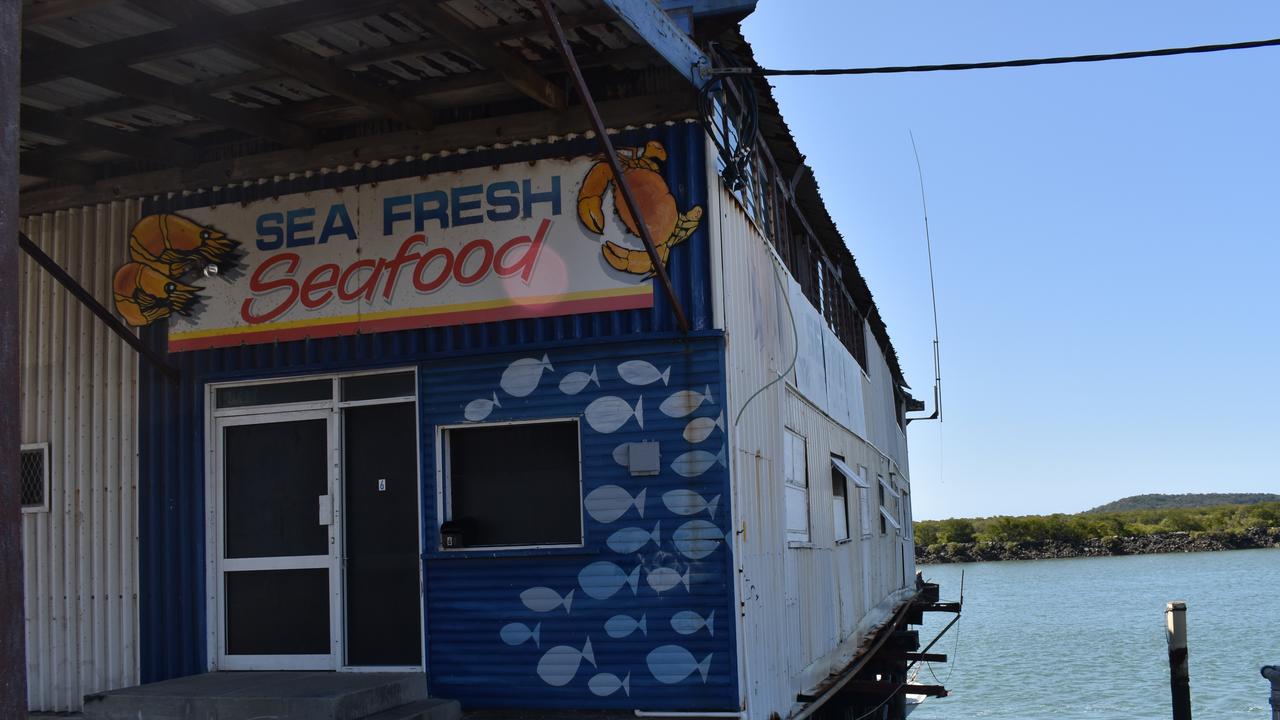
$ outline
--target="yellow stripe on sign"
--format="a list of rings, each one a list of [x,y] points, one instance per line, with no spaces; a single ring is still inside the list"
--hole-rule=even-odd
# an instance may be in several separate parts
[[[566,294],[499,299],[432,307],[408,308],[361,314],[312,318],[257,325],[176,332],[169,332],[170,339],[180,341],[306,327],[310,327],[405,317],[418,317],[532,304],[545,304],[597,298],[637,296],[652,293],[652,287],[648,285],[640,285],[633,287],[586,291]]]

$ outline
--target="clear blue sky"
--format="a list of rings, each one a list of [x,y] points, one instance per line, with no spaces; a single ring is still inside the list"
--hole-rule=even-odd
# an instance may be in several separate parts
[[[801,148],[814,168],[828,205],[875,295],[916,395],[932,404],[931,321],[919,193],[907,130],[914,131],[924,169],[935,255],[943,354],[944,422],[910,425],[911,474],[916,518],[1079,511],[1126,495],[1151,492],[1280,491],[1280,312],[1276,277],[1280,262],[1280,47],[1217,54],[1068,66],[889,76],[774,79],[775,93]],[[1280,2],[1156,0],[1113,2],[764,0],[743,28],[763,66],[793,68],[936,63],[1107,52],[1280,37]]]

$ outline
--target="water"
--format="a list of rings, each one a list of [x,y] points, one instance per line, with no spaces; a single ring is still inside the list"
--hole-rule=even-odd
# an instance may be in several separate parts
[[[1280,548],[1223,552],[921,566],[926,579],[941,583],[943,601],[958,597],[961,569],[965,571],[965,602],[962,620],[929,651],[946,653],[955,664],[933,664],[932,669],[953,694],[946,699],[930,699],[910,717],[914,720],[1081,718],[1169,720],[1171,713],[1164,608],[1169,600],[1186,600],[1193,715],[1197,720],[1270,719],[1269,684],[1259,674],[1260,666],[1280,663]],[[921,631],[922,646],[932,639],[951,615],[929,614]],[[936,682],[926,666],[916,679],[925,685]]]

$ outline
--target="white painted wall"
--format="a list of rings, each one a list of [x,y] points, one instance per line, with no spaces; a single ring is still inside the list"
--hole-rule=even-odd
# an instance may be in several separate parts
[[[30,709],[47,711],[78,711],[84,694],[136,684],[138,676],[137,627],[136,437],[137,361],[135,353],[24,253],[20,269],[22,443],[48,442],[50,449],[50,511],[23,514],[23,534],[27,668]],[[127,260],[129,228],[140,214],[137,201],[121,202],[24,218],[21,229],[105,305],[110,306],[112,270]]]
[[[736,201],[714,178],[709,200],[723,311],[730,423],[753,395],[738,424],[731,428],[733,500],[739,587],[743,699],[750,718],[787,717],[794,709],[796,696],[847,665],[870,630],[888,618],[914,577],[913,564],[904,571],[902,551],[910,541],[893,530],[880,534],[876,475],[898,474],[901,488],[908,489],[904,438],[896,423],[888,366],[870,334],[869,354],[875,359],[865,375],[801,293]],[[809,473],[810,542],[799,546],[786,540],[782,450],[784,427],[805,436]],[[871,535],[863,541],[855,488],[850,487],[850,540],[837,543],[831,498],[830,455],[841,455],[851,467],[866,466],[873,509]],[[758,392],[790,366],[798,335],[800,351],[794,370],[762,392]]]

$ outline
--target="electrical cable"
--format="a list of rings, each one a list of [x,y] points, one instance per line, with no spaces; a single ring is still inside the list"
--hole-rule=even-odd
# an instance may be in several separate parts
[[[918,73],[944,71],[955,71],[1096,62],[1207,53],[1280,46],[1280,38],[1262,40],[1113,53],[1008,60],[934,65],[892,66],[857,68],[781,69],[735,67],[707,70],[707,74],[717,78],[728,74],[760,76],[820,76]]]
[[[758,396],[774,385],[787,377],[795,367],[798,359],[799,342],[797,326],[795,315],[790,302],[789,293],[784,285],[778,263],[770,251],[769,256],[774,268],[774,275],[779,289],[782,293],[787,308],[791,323],[793,342],[793,356],[788,367],[775,378],[757,390],[744,402],[735,419],[733,426],[737,426],[750,403]]]
[[[700,89],[698,97],[699,119],[705,132],[713,141],[724,165],[721,175],[729,189],[736,192],[744,187],[750,174],[751,162],[758,130],[758,99],[753,83],[741,76],[726,75],[713,78]],[[733,54],[716,43],[712,43],[711,52],[729,66],[735,66],[740,63]],[[730,114],[731,96],[736,93],[740,101],[737,114]],[[721,122],[718,128],[715,123],[718,117]],[[717,113],[717,94],[720,100]]]

